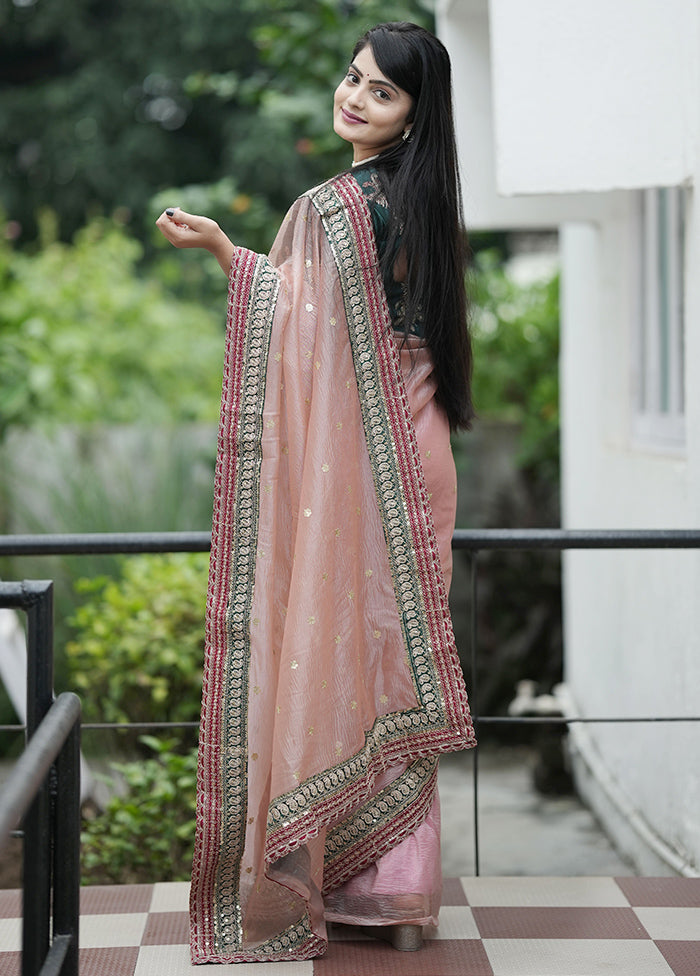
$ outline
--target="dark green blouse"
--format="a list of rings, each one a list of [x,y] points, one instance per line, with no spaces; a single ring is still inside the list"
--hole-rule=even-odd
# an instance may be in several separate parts
[[[351,172],[361,189],[369,208],[380,262],[382,262],[388,245],[389,215],[388,203],[376,169],[370,165],[354,167]],[[406,287],[404,283],[396,280],[391,273],[384,275],[384,286],[393,330],[405,332]],[[420,321],[412,324],[408,330],[410,334],[422,337],[423,333]]]

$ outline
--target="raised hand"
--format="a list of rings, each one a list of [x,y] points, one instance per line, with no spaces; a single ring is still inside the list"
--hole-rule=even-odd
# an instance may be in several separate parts
[[[179,248],[203,248],[215,256],[226,274],[229,270],[233,254],[234,246],[215,221],[206,217],[187,213],[179,208],[168,208],[157,218],[156,225],[170,243]]]

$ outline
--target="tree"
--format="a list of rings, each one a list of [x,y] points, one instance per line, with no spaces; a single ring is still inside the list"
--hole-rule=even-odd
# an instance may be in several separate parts
[[[201,305],[175,300],[156,279],[141,280],[134,271],[141,254],[141,246],[110,221],[96,220],[78,234],[72,246],[52,240],[51,219],[47,216],[42,250],[31,256],[0,244],[0,441],[10,426],[32,426],[51,423],[140,422],[159,423],[216,418],[220,388],[220,366],[223,344],[221,316]]]
[[[199,98],[195,109],[185,90],[185,79],[195,71],[214,73],[234,70],[247,77],[256,71],[257,54],[247,37],[255,15],[228,0],[120,0],[108,4],[89,0],[55,0],[50,4],[31,0],[3,0],[0,9],[0,178],[2,206],[27,240],[34,235],[37,209],[48,204],[58,213],[61,237],[67,240],[93,213],[120,210],[122,218],[130,216],[137,234],[143,233],[145,205],[158,187],[219,178],[226,163],[225,144],[231,137],[244,138],[253,110],[233,99],[225,105],[215,97]]]

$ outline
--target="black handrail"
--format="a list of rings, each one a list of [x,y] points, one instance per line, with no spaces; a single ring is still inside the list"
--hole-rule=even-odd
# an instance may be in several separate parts
[[[110,554],[192,552],[206,552],[210,550],[211,536],[209,532],[193,531],[187,532],[86,533],[72,534],[0,535],[0,556]]]
[[[5,781],[0,799],[0,850],[4,847],[13,832],[19,825],[30,806],[34,796],[48,775],[76,722],[80,717],[80,699],[72,692],[64,692],[57,698]]]
[[[635,529],[613,530],[579,530],[550,528],[508,529],[455,529],[451,548],[472,551],[501,549],[512,550],[521,549],[554,550],[589,549],[651,549],[668,548],[679,549],[700,547],[700,530]]]
[[[540,528],[530,529],[510,529],[457,529],[453,534],[452,549],[475,551],[486,549],[550,549],[554,550],[623,548],[627,549],[662,548],[700,548],[700,530],[573,530]],[[63,534],[21,534],[0,536],[0,556],[155,553],[162,552],[205,552],[210,550],[210,533],[205,531],[181,532],[87,533]]]
[[[53,701],[53,584],[47,580],[20,583],[0,583],[0,606],[24,610],[27,615],[27,745],[4,787],[0,805],[0,848],[23,817],[23,889],[22,976],[78,976],[79,959],[80,811],[80,699],[68,691]]]

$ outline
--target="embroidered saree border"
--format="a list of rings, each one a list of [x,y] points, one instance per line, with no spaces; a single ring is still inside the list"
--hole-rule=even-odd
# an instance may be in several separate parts
[[[376,275],[365,275],[363,282],[370,321],[363,320],[360,304],[352,300],[351,343],[357,348],[356,365],[363,420],[393,574],[397,603],[401,611],[406,643],[414,672],[418,701],[430,715],[432,727],[426,736],[433,755],[439,726],[438,709],[443,706],[444,751],[476,744],[459,659],[457,652],[432,515],[396,345],[389,328],[384,293]],[[360,230],[365,220],[365,206],[360,188],[352,177],[339,178],[336,189],[358,241],[359,257],[363,268],[376,262],[374,239],[368,226]],[[364,329],[372,331],[375,355],[369,359],[358,351]],[[387,465],[393,467],[393,477],[402,485],[403,506],[396,505],[395,490]],[[435,693],[435,675],[443,689],[452,692],[443,698]],[[397,539],[400,535],[414,542],[406,553]],[[377,391],[381,391],[381,409],[376,402]],[[336,224],[343,213],[331,216]],[[350,275],[341,278],[350,286]],[[423,659],[427,652],[432,652],[432,658]]]
[[[433,758],[423,758],[411,764],[394,782],[374,796],[327,834],[325,846],[323,894],[330,892],[376,861],[417,829],[427,816],[433,803],[437,783],[438,761]],[[390,823],[389,831],[382,828]]]
[[[239,887],[240,862],[244,844],[248,750],[247,721],[250,610],[254,579],[260,473],[262,413],[259,406],[264,398],[266,370],[278,276],[266,259],[244,249],[236,249],[231,270],[214,505],[207,620],[207,656],[200,736],[196,841],[190,901],[192,951],[198,962],[219,961],[239,948],[243,940]],[[225,836],[227,850],[235,852],[234,857],[220,858]]]
[[[376,269],[376,247],[362,192],[354,179],[348,175],[322,187],[314,201],[327,229],[343,286],[364,427],[403,628],[419,704],[429,714],[430,730],[426,732],[430,754],[435,754],[435,736],[442,724],[447,735],[443,744],[449,749],[474,744],[474,736],[454,637],[434,526],[396,345],[390,329],[385,297],[377,275],[365,272],[359,282],[353,268]],[[444,689],[453,692],[444,698],[436,693],[436,677]],[[333,205],[335,195],[343,208]],[[415,754],[413,737],[410,754]],[[413,543],[407,550],[405,540]]]

